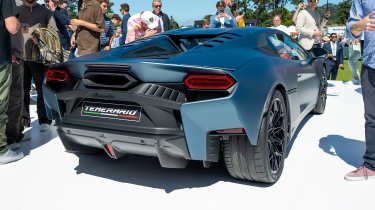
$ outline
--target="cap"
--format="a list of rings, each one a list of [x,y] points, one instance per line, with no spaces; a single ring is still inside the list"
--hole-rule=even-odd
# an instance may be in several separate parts
[[[159,27],[159,17],[153,14],[153,13],[149,11],[145,11],[141,13],[141,18],[142,22],[146,24],[149,29],[157,29],[155,28]]]

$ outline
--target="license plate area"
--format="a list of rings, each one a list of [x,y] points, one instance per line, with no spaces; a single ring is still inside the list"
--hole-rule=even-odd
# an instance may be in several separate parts
[[[139,122],[141,121],[142,111],[142,107],[140,106],[134,105],[120,104],[108,103],[90,102],[86,101],[82,103],[81,112],[81,116],[84,117],[89,117],[107,119],[125,121],[130,121]]]

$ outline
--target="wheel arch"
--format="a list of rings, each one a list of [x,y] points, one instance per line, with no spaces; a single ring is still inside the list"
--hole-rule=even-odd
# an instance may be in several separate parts
[[[292,125],[291,120],[291,116],[290,103],[285,86],[281,83],[276,83],[270,90],[266,101],[263,110],[263,114],[262,112],[261,118],[259,122],[261,123],[264,117],[266,117],[268,110],[270,102],[276,90],[280,91],[285,100],[287,109],[288,117],[288,132],[289,138],[288,136],[288,141],[290,140],[291,126]],[[260,129],[259,130],[258,128],[258,133],[256,141],[256,142],[257,143],[252,145],[257,145],[258,143],[258,141]],[[259,127],[260,128],[260,124]]]

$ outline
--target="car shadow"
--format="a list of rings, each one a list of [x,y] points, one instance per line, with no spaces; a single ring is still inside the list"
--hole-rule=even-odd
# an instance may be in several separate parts
[[[40,147],[46,144],[53,139],[57,137],[56,129],[52,126],[49,130],[44,132],[40,132],[40,128],[38,120],[37,119],[31,122],[31,127],[25,132],[24,133],[25,136],[31,136],[31,139],[27,140],[23,140],[20,142],[21,146],[22,147],[18,150],[23,152],[25,156],[30,154],[31,151]]]
[[[273,185],[237,180],[229,176],[226,170],[223,162],[219,163],[214,168],[203,168],[201,161],[190,161],[189,165],[183,169],[172,169],[162,168],[159,163],[157,158],[132,155],[129,155],[117,160],[112,159],[103,153],[93,156],[77,154],[79,158],[79,164],[75,169],[77,174],[83,173],[123,183],[127,183],[164,190],[167,194],[179,189],[185,189],[205,187],[212,185],[218,182],[229,182],[257,187],[268,187]]]
[[[294,134],[294,135],[288,145],[286,149],[285,156],[285,158],[288,158],[289,154],[298,135],[301,130],[307,122],[309,120],[314,116],[311,114],[310,114],[306,116],[301,122],[297,128],[297,129]]]
[[[337,94],[327,94],[327,96],[330,96],[335,97],[340,95]]]
[[[365,151],[365,142],[353,139],[349,139],[339,135],[330,135],[328,136],[320,139],[319,146],[323,151],[331,155],[336,156],[340,158],[345,162],[350,165],[356,168],[358,168],[362,165],[363,161],[363,155]]]

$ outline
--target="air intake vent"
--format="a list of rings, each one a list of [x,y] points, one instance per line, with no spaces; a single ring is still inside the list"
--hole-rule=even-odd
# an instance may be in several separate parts
[[[135,86],[137,84],[137,80],[127,71],[131,68],[128,66],[122,66],[100,65],[89,65],[87,70],[84,75],[83,82],[85,86],[91,88],[114,89],[121,89],[125,90]]]
[[[186,99],[185,94],[182,93],[176,90],[166,87],[154,84],[143,84],[139,86],[138,85],[136,92],[138,94],[142,94],[148,96],[152,96],[161,98],[167,100],[174,101],[180,103],[186,102]]]

